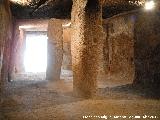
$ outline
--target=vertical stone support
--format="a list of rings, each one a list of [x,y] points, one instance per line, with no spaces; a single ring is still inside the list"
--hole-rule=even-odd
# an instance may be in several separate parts
[[[4,23],[4,19],[5,17],[4,16],[6,12],[4,12],[5,10],[4,4],[2,0],[0,3],[0,30],[1,28],[0,35],[0,96],[1,98],[2,89],[3,85],[2,76],[1,69],[2,71],[3,56],[4,48],[5,40],[5,36],[4,32],[6,32],[6,25]],[[0,104],[2,100],[0,98],[0,102]]]
[[[8,0],[1,0],[0,3],[0,91],[1,89],[1,88],[5,82],[6,82],[4,78],[6,78],[8,74],[9,59],[10,55],[9,50],[10,52],[10,43],[12,36],[12,21],[11,14],[9,6],[9,4]]]
[[[7,89],[6,88],[9,71],[10,55],[10,47],[11,43],[10,45],[12,38],[12,19],[10,10],[9,5],[9,1],[7,0],[0,0],[0,109],[3,102],[3,98],[6,96],[4,96]],[[0,115],[0,119],[3,119],[3,115]]]
[[[16,50],[15,53],[15,57],[16,55],[15,60],[15,67],[16,71],[14,72],[19,73],[23,73],[25,72],[24,59],[25,46],[26,40],[26,34],[24,29],[19,28],[19,25],[17,25],[14,30],[15,30],[14,40],[16,41],[15,50]]]
[[[48,50],[47,71],[46,76],[47,80],[55,81],[56,80],[60,80],[60,76],[62,63],[63,57],[63,36],[62,21],[57,19],[51,19],[48,24]]]
[[[20,74],[21,73],[25,72],[24,59],[25,50],[26,42],[26,35],[25,30],[21,29],[18,31],[20,31],[19,42],[20,43],[18,47],[19,47],[18,53],[19,51],[18,56],[19,54],[18,58],[19,56],[19,60],[16,61],[19,61],[19,66],[17,66],[19,70]]]
[[[99,0],[75,0],[73,1],[72,14],[71,20],[72,24],[72,30],[71,45],[72,59],[73,79],[73,89],[75,94],[79,96],[86,97],[92,97],[94,94],[96,90],[96,82],[98,73],[100,53],[101,43],[103,38],[102,17],[102,9],[101,4]]]

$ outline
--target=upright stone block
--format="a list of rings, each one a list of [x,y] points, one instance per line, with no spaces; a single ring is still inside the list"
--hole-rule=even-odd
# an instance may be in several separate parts
[[[58,80],[60,80],[60,76],[62,63],[63,57],[63,36],[62,21],[57,19],[51,19],[48,24],[48,56],[47,65],[48,63],[47,68],[46,79],[49,80],[53,81]]]
[[[86,97],[91,97],[95,94],[97,84],[96,83],[98,73],[100,53],[102,45],[101,43],[103,38],[102,17],[102,9],[101,4],[99,0],[73,0],[72,17],[71,16],[72,27],[71,48],[72,58],[73,80],[73,89],[75,94],[79,96]]]

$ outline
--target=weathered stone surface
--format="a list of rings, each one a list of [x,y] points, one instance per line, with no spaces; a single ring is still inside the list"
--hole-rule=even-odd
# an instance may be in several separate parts
[[[119,83],[121,80],[122,84],[132,83],[134,78],[134,60],[133,62],[134,56],[134,20],[132,13],[124,14],[120,15],[104,20],[104,24],[103,25],[106,32],[106,37],[107,35],[104,45],[104,67],[106,74],[109,74],[109,76],[117,76],[116,79],[111,79],[113,80],[109,82]]]
[[[134,53],[135,59],[135,68],[136,74],[135,83],[140,83],[146,85],[144,86],[149,86],[154,88],[155,90],[155,87],[159,89],[160,87],[160,45],[160,21],[159,10],[154,10],[156,11],[146,12],[140,12],[137,16],[136,22],[135,25],[135,37],[134,35],[135,42],[135,46],[134,44],[135,49]]]
[[[24,65],[24,58],[25,44],[25,37],[26,35],[25,30],[19,28],[19,26],[16,26],[14,40],[16,40],[16,43],[14,47],[15,47],[14,51],[15,49],[15,54],[13,54],[15,59],[15,73],[21,73],[25,71],[24,68],[25,70]]]
[[[1,1],[0,4],[0,93],[1,91],[1,87],[7,82],[8,78],[9,71],[10,59],[10,52],[11,48],[10,46],[12,38],[12,19],[10,10],[8,1],[6,0],[5,1]]]
[[[72,64],[71,49],[71,28],[69,27],[65,28],[63,28],[63,58],[62,69],[68,70],[72,70]]]
[[[48,28],[48,58],[47,65],[48,63],[47,68],[46,79],[51,81],[60,80],[60,76],[62,63],[63,57],[63,36],[62,21],[57,19],[51,19],[50,21],[49,19]]]
[[[103,49],[103,53],[104,57],[102,62],[99,61],[99,65],[100,69],[104,69],[107,76],[106,77],[107,82],[115,83],[120,84],[132,84],[134,80],[135,82],[136,83],[150,84],[151,83],[159,85],[158,84],[158,73],[159,69],[158,64],[159,66],[158,60],[159,52],[158,54],[159,34],[157,33],[158,29],[158,28],[155,27],[159,25],[158,19],[159,21],[158,13],[157,11],[149,12],[132,11],[127,13],[121,14],[108,19],[103,20],[103,27],[106,34],[106,38],[107,39],[102,42],[104,44]],[[70,32],[72,28],[68,28],[66,31]],[[149,64],[149,68],[147,67]],[[102,72],[99,73],[102,74]],[[149,17],[146,16],[151,16]]]
[[[20,19],[29,18],[55,18],[60,19],[69,18],[71,17],[72,1],[74,0],[10,0],[14,2],[13,3],[11,7],[12,8],[12,12],[15,17]],[[100,0],[103,1],[103,18],[107,18],[120,13],[132,10],[137,9],[143,6],[145,0]]]
[[[107,35],[106,54],[104,54],[106,59],[107,60],[106,65],[107,70],[106,73],[109,72],[111,77],[112,76],[118,73],[117,81],[116,79],[110,82],[118,81],[120,80],[121,82],[128,83],[143,84],[141,85],[148,86],[154,88],[154,87],[159,88],[160,83],[159,82],[159,64],[160,66],[159,57],[160,55],[159,50],[159,46],[160,42],[159,37],[160,37],[159,30],[160,23],[159,10],[155,10],[153,11],[135,11],[119,15],[106,20],[105,21],[104,28],[106,28],[108,32],[106,33]],[[108,53],[107,51],[108,48]]]
[[[7,0],[1,0],[0,3],[0,110],[1,108],[0,113],[0,119],[3,119],[2,112],[1,113],[2,109],[2,102],[5,100],[3,99],[5,94],[6,94],[6,92],[7,86],[6,88],[7,83],[10,78],[9,79],[10,71],[9,72],[10,64],[10,56],[11,48],[12,32],[13,32],[12,29],[12,20],[11,13],[9,8],[9,4]]]
[[[99,46],[102,40],[102,31],[103,33],[102,24],[102,14],[100,2],[97,0],[92,1],[90,0],[77,0],[73,2],[72,15],[72,20],[71,18],[72,24],[72,29],[71,48],[72,56],[73,82],[73,86],[75,94],[80,96],[87,97],[91,97],[94,93],[96,89],[96,82],[98,73],[99,59]]]

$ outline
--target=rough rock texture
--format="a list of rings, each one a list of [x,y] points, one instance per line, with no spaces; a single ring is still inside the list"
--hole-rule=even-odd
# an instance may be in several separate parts
[[[146,12],[141,12],[136,16],[135,31],[135,37],[134,35],[135,43],[135,66],[136,76],[135,83],[141,83],[148,86],[155,88],[155,87],[159,89],[160,87],[160,28],[160,17],[159,15],[160,11],[158,10],[154,10],[156,11]]]
[[[102,40],[102,19],[101,6],[99,1],[97,0],[92,0],[94,1],[88,0],[77,0],[73,2],[72,17],[71,22],[72,20],[72,30],[71,47],[72,57],[73,81],[73,85],[75,94],[81,96],[87,97],[91,97],[94,93],[96,89],[96,82],[98,73],[99,55],[99,46]]]
[[[134,56],[134,19],[132,14],[131,13],[129,14],[124,14],[113,17],[109,19],[104,20],[104,24],[103,25],[106,32],[106,40],[104,43],[104,52],[103,50],[104,56],[104,67],[106,74],[109,74],[109,76],[119,76],[115,79],[111,81],[114,82],[118,82],[122,81],[125,85],[125,83],[132,83],[134,78],[134,60],[133,62]]]
[[[9,78],[8,79],[9,71],[10,60],[10,56],[11,48],[10,50],[11,46],[10,48],[12,37],[12,19],[10,10],[8,1],[7,0],[4,0],[0,1],[0,93],[1,91],[2,84],[5,84]]]
[[[2,107],[2,103],[4,99],[3,98],[6,93],[7,86],[6,88],[7,83],[10,78],[9,75],[10,77],[10,69],[9,71],[10,65],[10,58],[11,48],[12,32],[12,20],[11,13],[9,8],[9,4],[7,0],[1,0],[0,3],[0,119],[2,119],[2,112],[1,114]]]
[[[118,84],[128,84],[133,82],[134,78],[134,18],[134,12],[130,12],[130,13],[121,14],[108,19],[104,19],[103,22],[103,28],[105,35],[106,36],[103,35],[105,38],[101,43],[99,50],[99,60],[99,64],[98,62],[99,68],[99,80],[103,79],[102,76],[104,76],[105,81],[108,82]],[[63,30],[64,39],[64,49],[63,47],[64,53],[63,66],[61,67],[66,68],[67,62],[71,61],[68,59],[72,56],[69,53],[70,35],[72,28],[67,28]],[[68,41],[68,46],[65,45],[66,43],[65,41]]]
[[[60,80],[60,76],[62,63],[63,57],[63,36],[62,21],[57,19],[51,19],[50,21],[49,19],[48,28],[48,55],[47,68],[46,79],[51,81]]]
[[[14,33],[15,31],[14,37],[14,41],[15,39],[16,43],[14,47],[15,54],[14,52],[13,55],[15,56],[13,56],[15,59],[14,72],[17,73],[21,73],[25,71],[24,68],[25,70],[24,66],[23,61],[24,63],[24,58],[25,44],[26,33],[25,32],[27,31],[23,31],[25,30],[19,28],[19,26],[15,26],[16,29],[13,30],[15,30]]]
[[[63,58],[62,69],[71,70],[72,70],[72,64],[71,49],[71,28],[69,27],[65,28],[67,27],[63,28]]]
[[[72,1],[74,0],[9,0],[13,2],[12,7],[11,5],[13,15],[17,18],[38,18],[55,18],[60,19],[69,18],[71,17]],[[135,9],[142,7],[145,1],[146,0],[101,0],[103,3],[103,8],[102,6],[103,14],[103,18],[107,18],[117,14]]]
[[[35,6],[49,4],[50,6],[50,4],[54,5],[60,3],[66,2],[70,2],[72,0],[62,0],[64,1],[56,0],[43,0],[43,3],[42,0],[9,0],[15,3],[17,3],[23,5],[30,5]],[[125,0],[100,0],[102,1],[102,5],[104,6],[107,5],[122,4],[134,4],[141,5],[146,1],[144,0],[129,0],[131,1]]]
[[[160,32],[159,28],[160,24],[159,10],[155,9],[157,10],[151,11],[134,11],[116,16],[109,19],[105,20],[104,28],[106,29],[107,37],[106,42],[104,48],[105,61],[107,61],[105,64],[107,69],[106,73],[110,73],[111,77],[117,74],[117,77],[110,82],[119,81],[126,83],[128,82],[131,83],[134,81],[135,84],[139,84],[139,83],[148,87],[156,88],[156,90],[159,90],[159,75],[160,77],[159,70],[159,64],[160,66],[159,57],[160,55],[159,50],[159,46],[160,42],[159,38],[160,36],[159,32]]]

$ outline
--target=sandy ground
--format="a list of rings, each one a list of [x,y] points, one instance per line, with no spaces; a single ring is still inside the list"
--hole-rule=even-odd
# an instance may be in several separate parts
[[[107,87],[106,83],[103,81],[98,82],[99,86],[97,90],[97,94],[94,98],[90,99],[78,98],[73,95],[72,91],[73,85],[72,87],[72,82],[73,82],[71,78],[65,79],[65,78],[56,82],[40,81],[13,81],[9,83],[8,88],[2,100],[0,108],[0,120],[80,120],[84,119],[93,120],[108,119],[129,120],[136,116],[140,116],[141,118],[138,120],[143,120],[142,117],[147,117],[145,115],[153,117],[157,120],[160,120],[160,101],[158,97],[156,97],[155,93],[150,92],[143,89],[135,88],[131,85],[111,86]],[[126,116],[126,118],[113,118],[116,116]],[[144,119],[146,120],[154,119],[152,118],[148,118],[148,117]]]

